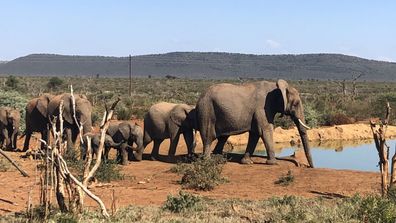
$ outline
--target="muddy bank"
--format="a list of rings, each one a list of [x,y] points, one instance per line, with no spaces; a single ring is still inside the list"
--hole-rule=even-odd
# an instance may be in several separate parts
[[[329,127],[325,127],[315,128],[308,131],[309,140],[315,142],[337,140],[346,140],[350,141],[357,140],[367,140],[373,138],[372,132],[369,124],[350,124],[346,125],[341,125]],[[288,129],[287,130],[277,127],[274,131],[274,142],[283,144],[284,143],[289,143],[293,141],[297,143],[300,141],[300,137],[296,128]],[[247,144],[248,138],[248,133],[230,137],[228,141],[234,145],[243,145]],[[396,126],[389,126],[386,134],[387,138],[396,138]]]

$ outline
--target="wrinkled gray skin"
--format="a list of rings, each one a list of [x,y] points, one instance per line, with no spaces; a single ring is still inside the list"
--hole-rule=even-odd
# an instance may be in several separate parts
[[[160,144],[166,139],[170,138],[170,145],[168,155],[173,156],[175,155],[177,146],[179,140],[180,134],[183,134],[187,147],[189,156],[193,154],[196,145],[195,140],[194,129],[196,129],[196,115],[194,107],[184,104],[176,104],[164,102],[160,102],[160,103],[153,105],[146,114],[144,118],[144,148],[152,141],[155,141],[151,155],[152,159],[156,159],[158,157]]]
[[[122,165],[126,165],[128,161],[128,153],[134,151],[133,155],[137,161],[142,161],[142,153],[144,148],[143,145],[143,133],[142,128],[138,125],[129,121],[123,121],[121,122],[114,122],[110,123],[106,133],[112,138],[115,143],[120,144],[119,146],[115,147],[118,151],[118,155],[117,159],[120,160]],[[136,147],[132,147],[135,143]]]
[[[264,81],[248,83],[242,85],[222,84],[217,84],[212,86],[201,95],[197,103],[197,110],[198,124],[204,148],[204,152],[207,157],[210,153],[210,145],[215,139],[219,139],[213,153],[221,153],[224,145],[230,135],[237,135],[245,132],[249,132],[249,136],[247,148],[244,157],[241,162],[247,164],[252,163],[250,156],[252,155],[260,137],[265,146],[268,156],[267,164],[276,164],[273,141],[273,132],[274,118],[277,112],[291,117],[298,129],[307,159],[311,167],[313,167],[313,163],[308,142],[308,138],[306,130],[299,121],[305,122],[303,107],[298,91],[294,88],[289,86],[287,82],[279,79],[276,83]]]
[[[49,144],[48,123],[49,125],[47,109],[49,102],[54,96],[49,94],[45,94],[41,96],[33,99],[28,102],[25,109],[26,113],[25,118],[26,129],[25,130],[25,138],[23,151],[27,151],[29,148],[29,144],[31,136],[33,132],[40,132],[42,140],[44,140]],[[45,149],[45,144],[41,142],[41,149]]]
[[[91,141],[92,156],[96,154],[97,157],[100,144],[100,133],[87,133],[83,135],[83,142],[81,145],[81,156],[84,161],[86,158],[86,153],[88,144],[87,137],[88,136],[90,137]],[[106,134],[105,133],[104,150],[103,159],[108,160],[108,155],[111,148],[117,148],[123,143],[115,143],[112,138],[112,137]]]
[[[7,107],[1,107],[0,110],[0,147],[8,149],[15,150],[17,149],[16,142],[17,144],[17,137],[19,133],[20,113],[17,109],[15,109]]]
[[[79,132],[78,126],[73,116],[74,114],[72,104],[72,98],[70,93],[65,93],[60,95],[54,96],[50,101],[47,109],[48,113],[48,117],[50,121],[59,115],[59,106],[61,101],[63,100],[63,118],[64,122],[63,125],[67,139],[68,150],[70,149],[74,149],[74,145],[78,136]],[[82,123],[83,129],[83,134],[91,132],[92,128],[92,122],[91,118],[92,108],[91,104],[84,95],[74,95],[76,103],[76,117],[78,123]],[[58,132],[59,126],[59,118],[57,121],[56,126]]]

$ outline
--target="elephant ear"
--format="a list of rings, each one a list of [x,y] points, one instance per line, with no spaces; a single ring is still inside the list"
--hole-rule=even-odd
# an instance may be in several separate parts
[[[60,99],[63,100],[64,107],[63,112],[63,117],[66,122],[70,123],[74,123],[73,112],[72,104],[71,100],[72,100],[70,95],[67,94]],[[60,101],[59,102],[60,104]]]
[[[36,106],[37,110],[41,113],[42,116],[47,118],[48,114],[47,110],[48,106],[48,101],[44,99],[38,99],[37,102]]]
[[[188,114],[188,111],[184,108],[180,106],[176,106],[171,112],[170,114],[170,118],[172,122],[176,124],[176,125],[180,127],[186,118]]]
[[[5,109],[1,108],[0,109],[0,122],[6,125],[7,123],[7,113]]]
[[[287,109],[287,101],[288,103],[287,96],[287,92],[288,84],[285,80],[279,79],[276,84],[278,89],[281,91],[283,100],[283,106],[284,104],[283,108],[285,112]]]

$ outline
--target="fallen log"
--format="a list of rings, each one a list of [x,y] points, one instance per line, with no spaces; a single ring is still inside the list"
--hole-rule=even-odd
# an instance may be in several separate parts
[[[26,172],[17,165],[15,161],[13,161],[1,148],[0,150],[0,154],[4,156],[15,168],[16,166],[16,168],[24,177],[28,177],[30,176],[26,173],[28,172]]]

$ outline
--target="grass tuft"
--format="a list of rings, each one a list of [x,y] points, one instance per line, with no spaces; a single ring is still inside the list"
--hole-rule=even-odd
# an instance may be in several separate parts
[[[288,186],[292,183],[293,183],[295,178],[291,170],[289,170],[286,175],[282,176],[277,180],[274,183],[278,185],[284,186]]]

